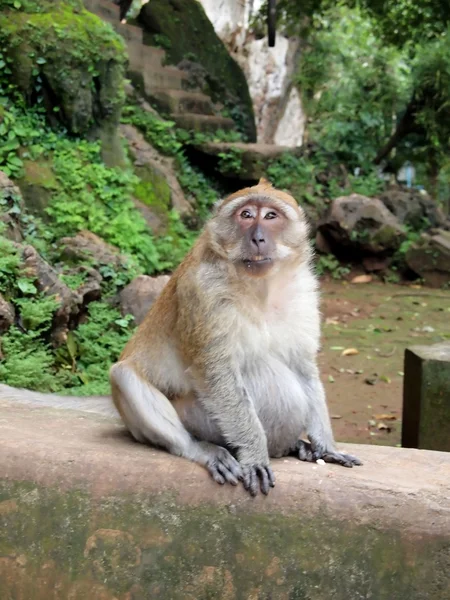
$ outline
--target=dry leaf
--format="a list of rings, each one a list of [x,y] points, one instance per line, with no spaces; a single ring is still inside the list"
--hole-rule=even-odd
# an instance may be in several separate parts
[[[331,417],[331,419],[341,419],[342,417],[342,415],[334,414],[332,414]]]
[[[388,414],[382,413],[384,414],[380,414],[374,415],[374,418],[378,420],[378,421],[389,420],[395,420],[398,418],[394,415],[392,414]]]
[[[377,424],[377,429],[380,430],[385,430],[389,432],[392,429],[384,423],[381,422]]]
[[[351,281],[351,283],[367,283],[371,282],[373,278],[372,277],[371,275],[366,274],[364,275],[355,276]]]
[[[351,356],[359,354],[359,351],[355,348],[347,348],[346,350],[345,348],[341,354],[341,356]]]

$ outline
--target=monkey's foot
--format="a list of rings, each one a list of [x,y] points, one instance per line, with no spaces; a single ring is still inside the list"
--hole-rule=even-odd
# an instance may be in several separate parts
[[[272,470],[269,466],[253,465],[242,466],[243,470],[243,484],[245,489],[249,492],[251,496],[255,496],[258,492],[258,488],[260,488],[263,494],[267,495],[269,492],[269,488],[275,486],[275,477]]]
[[[238,461],[231,455],[229,451],[222,447],[205,442],[201,442],[203,449],[207,455],[207,459],[205,465],[210,474],[215,481],[222,485],[226,482],[236,485],[243,475],[242,469]]]
[[[296,454],[300,460],[308,462],[316,462],[319,458],[328,463],[332,463],[339,464],[343,466],[351,468],[352,467],[362,465],[362,462],[357,458],[351,455],[342,453],[335,451],[327,451],[323,449],[313,448],[310,442],[299,440],[296,447]]]

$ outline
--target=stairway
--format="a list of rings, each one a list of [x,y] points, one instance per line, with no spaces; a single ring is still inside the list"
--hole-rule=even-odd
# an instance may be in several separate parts
[[[151,103],[156,105],[161,112],[168,115],[178,126],[184,129],[205,132],[213,132],[219,129],[226,130],[231,130],[235,128],[234,120],[217,115],[210,97],[199,91],[189,91],[185,89],[188,76],[185,72],[173,66],[164,66],[165,50],[144,44],[143,39],[143,30],[139,27],[120,22],[120,8],[110,0],[84,0],[85,8],[95,14],[112,25],[116,32],[122,36],[126,42],[129,60],[128,75],[136,87]]]

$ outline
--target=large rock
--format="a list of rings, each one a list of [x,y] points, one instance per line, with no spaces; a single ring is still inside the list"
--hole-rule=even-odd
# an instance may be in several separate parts
[[[20,190],[9,178],[3,171],[0,171],[0,199],[2,203],[0,206],[0,222],[4,227],[0,234],[13,241],[20,242],[23,238],[20,223],[20,215],[24,207],[23,199]]]
[[[82,230],[72,237],[65,237],[60,239],[58,243],[62,258],[67,261],[75,263],[82,262],[90,262],[95,265],[106,265],[117,270],[123,269],[127,263],[126,257],[122,256],[116,248],[95,234],[86,230]]]
[[[318,229],[330,245],[335,251],[344,250],[350,250],[372,254],[390,254],[396,250],[405,236],[404,232],[398,220],[378,198],[370,198],[356,194],[337,198],[333,201],[327,214],[319,225]]]
[[[416,230],[431,227],[437,227],[441,225],[445,222],[445,216],[434,200],[424,191],[398,186],[392,186],[380,195],[380,199],[383,203],[398,219],[401,223],[409,226]]]
[[[68,2],[43,0],[42,2],[27,2],[7,3],[8,9],[0,11],[0,30],[2,34],[2,50],[11,61],[12,80],[24,94],[30,104],[40,98],[47,111],[50,121],[62,123],[71,133],[82,135],[97,135],[104,143],[105,158],[111,163],[121,162],[122,156],[121,148],[117,143],[117,128],[124,99],[123,82],[127,59],[123,41],[109,26],[96,16],[84,10],[81,1]],[[111,155],[111,149],[116,149],[116,156]],[[36,84],[41,85],[37,92]]]
[[[0,334],[5,333],[14,322],[15,315],[15,311],[13,305],[5,300],[5,299],[0,293]]]
[[[192,207],[186,198],[177,178],[174,159],[160,154],[156,149],[147,142],[142,134],[132,125],[122,125],[119,130],[128,142],[130,152],[134,159],[135,170],[140,179],[135,195],[138,201],[136,205],[152,230],[157,231],[167,224],[168,213],[172,207],[182,215],[192,214]]]
[[[450,588],[450,453],[387,447],[345,445],[345,450],[359,456],[365,464],[357,468],[302,463],[294,458],[272,460],[277,484],[267,497],[251,498],[241,486],[217,485],[203,467],[132,441],[117,421],[81,412],[50,410],[9,402],[3,391],[0,403],[0,598],[15,600],[428,600],[448,600]]]
[[[119,293],[119,298],[122,315],[132,314],[135,319],[135,323],[138,325],[142,322],[149,309],[160,294],[171,277],[165,275],[154,277],[143,275],[136,278],[130,283]]]
[[[61,280],[57,271],[42,258],[32,246],[26,245],[21,248],[22,266],[22,274],[34,281],[38,291],[48,296],[53,296],[60,303],[55,313],[52,328],[52,338],[57,345],[63,343],[65,340],[70,318],[73,314],[78,312],[80,301],[79,295]]]
[[[256,141],[256,130],[253,109],[246,78],[241,68],[229,54],[225,46],[216,33],[201,4],[196,0],[152,0],[144,5],[139,16],[139,21],[145,29],[144,40],[157,45],[159,40],[164,39],[167,59],[171,64],[178,64],[188,57],[193,62],[200,64],[205,70],[205,84],[204,91],[212,96],[213,101],[219,101],[224,104],[230,115],[251,142]]]
[[[410,269],[423,278],[426,284],[436,288],[445,285],[450,285],[450,231],[439,229],[430,234],[423,234],[419,243],[414,245],[407,250],[405,257],[406,262]]]

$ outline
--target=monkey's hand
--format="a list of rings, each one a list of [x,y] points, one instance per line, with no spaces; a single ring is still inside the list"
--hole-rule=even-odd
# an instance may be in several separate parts
[[[239,480],[243,478],[243,471],[239,463],[231,454],[227,449],[207,442],[199,442],[206,455],[205,467],[216,482],[222,485],[226,482],[237,485]]]
[[[275,487],[275,476],[269,465],[248,465],[246,466],[242,466],[243,470],[243,484],[245,489],[249,492],[252,497],[256,496],[258,492],[258,488],[260,488],[263,494],[268,495],[270,487]]]
[[[315,462],[319,459],[321,459],[328,463],[335,463],[350,468],[354,466],[362,465],[362,462],[357,458],[348,454],[338,452],[334,450],[330,451],[325,449],[321,444],[316,444],[313,442],[308,442],[301,440],[299,440],[296,447],[296,453],[300,460],[308,462]]]
[[[274,487],[275,483],[275,477],[269,463],[269,458],[266,450],[259,452],[253,452],[241,449],[237,452],[237,456],[243,471],[242,481],[244,487],[253,497],[257,495],[259,488],[263,494],[268,495],[270,487]]]

